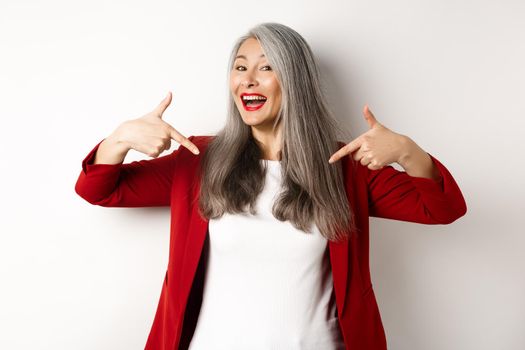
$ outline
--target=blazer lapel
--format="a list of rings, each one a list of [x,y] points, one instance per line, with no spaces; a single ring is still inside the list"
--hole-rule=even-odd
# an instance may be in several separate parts
[[[348,265],[349,261],[348,256],[349,249],[348,247],[349,241],[337,242],[329,241],[330,260],[332,269],[333,280],[336,299],[336,303],[338,311],[338,315],[342,315],[344,311],[347,291],[347,285]]]
[[[348,291],[348,283],[349,275],[352,270],[351,261],[349,256],[350,252],[350,244],[355,248],[355,246],[352,239],[348,239],[341,242],[337,242],[329,241],[330,257],[336,300],[336,304],[338,309],[339,315],[343,315],[345,310]],[[342,170],[346,194],[349,204],[355,203],[355,199],[353,196],[353,178],[356,173],[349,171],[349,157],[342,157],[341,162]],[[344,143],[339,142],[340,147],[344,146]],[[352,166],[351,170],[355,170]]]
[[[189,239],[190,243],[187,248],[188,265],[190,268],[191,277],[192,282],[198,265],[203,250],[205,241],[208,230],[208,226],[209,220],[200,216],[198,209],[198,203],[200,188],[200,179],[194,176],[192,192],[191,196],[192,202],[191,204],[190,235]]]

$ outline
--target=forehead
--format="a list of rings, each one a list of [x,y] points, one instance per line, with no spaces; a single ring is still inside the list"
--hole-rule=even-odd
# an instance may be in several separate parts
[[[239,48],[237,52],[236,59],[257,60],[264,57],[264,52],[259,42],[256,38],[250,37],[243,42]]]

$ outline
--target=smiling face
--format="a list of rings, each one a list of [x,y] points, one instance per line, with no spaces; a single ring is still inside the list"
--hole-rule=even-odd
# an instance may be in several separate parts
[[[230,75],[230,88],[232,96],[244,122],[248,125],[261,131],[268,131],[272,129],[273,123],[278,113],[281,103],[281,89],[275,73],[270,66],[258,41],[256,38],[247,38],[239,48]]]

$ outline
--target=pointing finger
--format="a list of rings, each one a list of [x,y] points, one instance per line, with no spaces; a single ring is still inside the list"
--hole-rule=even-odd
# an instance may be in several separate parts
[[[330,157],[329,162],[329,163],[333,163],[335,162],[344,156],[351,153],[360,148],[363,141],[361,137],[358,137],[340,149]]]
[[[199,149],[187,138],[178,132],[177,130],[170,126],[171,138],[173,139],[196,155],[200,153]]]

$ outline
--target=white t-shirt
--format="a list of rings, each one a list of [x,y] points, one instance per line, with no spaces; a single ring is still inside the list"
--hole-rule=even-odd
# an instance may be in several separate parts
[[[257,216],[247,213],[234,215],[226,214],[217,220],[209,220],[210,247],[204,283],[203,300],[196,328],[189,349],[194,350],[300,350],[341,350],[345,348],[338,324],[327,240],[320,233],[315,225],[311,234],[298,230],[289,221],[281,222],[272,216],[271,207],[280,189],[281,175],[280,161],[260,159],[267,165],[264,189],[257,199]]]

